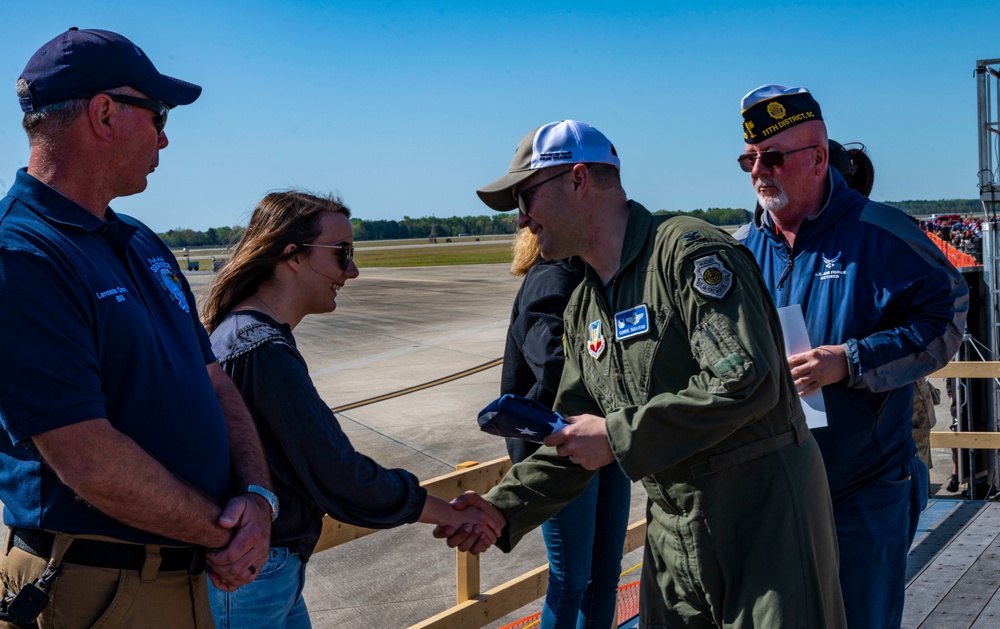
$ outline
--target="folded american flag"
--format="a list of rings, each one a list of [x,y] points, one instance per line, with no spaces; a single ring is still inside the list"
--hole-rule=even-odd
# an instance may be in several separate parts
[[[568,425],[559,414],[533,400],[512,394],[506,394],[491,403],[479,413],[478,422],[482,431],[499,436],[519,438],[526,441],[541,443],[544,438]]]

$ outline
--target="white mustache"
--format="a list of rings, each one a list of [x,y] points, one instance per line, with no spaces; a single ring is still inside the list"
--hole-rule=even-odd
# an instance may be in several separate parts
[[[768,177],[763,177],[754,181],[753,183],[755,191],[759,192],[761,187],[768,186],[777,188],[779,192],[783,190],[778,182],[774,178]]]

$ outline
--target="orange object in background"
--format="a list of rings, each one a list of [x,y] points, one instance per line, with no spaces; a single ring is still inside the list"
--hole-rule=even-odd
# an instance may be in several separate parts
[[[618,619],[619,623],[625,622],[634,618],[639,615],[639,580],[634,582],[618,587]],[[540,622],[541,613],[539,612],[504,626],[500,629],[532,629],[538,627]]]
[[[959,251],[934,234],[929,232],[925,232],[926,234],[945,255],[952,264],[957,268],[969,267],[978,265],[974,257],[963,252]]]

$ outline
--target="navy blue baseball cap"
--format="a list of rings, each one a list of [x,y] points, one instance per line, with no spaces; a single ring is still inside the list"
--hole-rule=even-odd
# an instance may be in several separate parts
[[[90,94],[128,85],[149,97],[162,102],[171,107],[190,104],[198,98],[202,90],[200,86],[159,73],[142,50],[122,35],[105,30],[89,29],[82,30],[73,27],[45,44],[32,56],[21,75],[27,83],[31,96],[19,98],[22,111],[30,112],[51,104],[66,101],[84,94]]]

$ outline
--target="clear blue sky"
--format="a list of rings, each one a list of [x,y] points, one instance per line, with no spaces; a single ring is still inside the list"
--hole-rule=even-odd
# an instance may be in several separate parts
[[[4,190],[29,157],[13,86],[29,56],[42,44],[70,26],[116,30],[142,47],[161,72],[203,85],[203,95],[195,104],[172,111],[166,131],[170,141],[145,193],[112,203],[158,230],[244,224],[256,201],[267,191],[289,187],[340,194],[360,219],[489,214],[473,190],[504,173],[520,137],[539,124],[563,118],[582,119],[604,132],[619,149],[625,191],[651,209],[753,208],[753,190],[734,158],[743,151],[739,106],[743,94],[764,83],[806,86],[821,104],[832,139],[865,142],[876,167],[875,200],[978,198],[975,60],[1000,57],[996,2],[809,2],[441,2],[171,1],[163,2],[48,0],[38,3],[0,0],[4,31],[0,44],[0,180]]]

